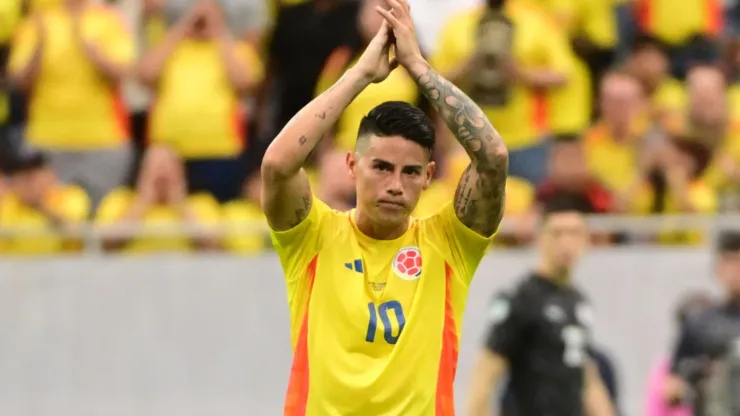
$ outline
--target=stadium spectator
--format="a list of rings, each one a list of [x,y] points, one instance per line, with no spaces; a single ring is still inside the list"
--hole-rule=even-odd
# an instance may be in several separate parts
[[[314,97],[319,76],[329,56],[340,47],[348,45],[354,47],[360,43],[356,25],[361,1],[315,0],[296,1],[290,0],[290,5],[280,7],[268,45],[268,58],[265,85],[258,104],[260,113],[258,117],[260,135],[271,139],[294,115]]]
[[[669,384],[670,368],[671,366],[670,357],[663,357],[653,366],[648,385],[648,390],[646,400],[645,416],[693,416],[692,408],[686,405],[673,406],[665,401],[665,391],[670,388]],[[689,319],[693,319],[696,315],[712,305],[712,299],[710,295],[704,292],[697,291],[688,294],[679,302],[674,319],[678,328],[683,328]]]
[[[567,33],[574,56],[574,62],[566,86],[554,92],[557,99],[550,112],[558,114],[560,119],[572,120],[568,122],[553,119],[552,126],[556,133],[570,134],[579,133],[587,127],[592,111],[592,99],[597,91],[600,80],[614,61],[618,35],[612,1],[553,1],[543,1],[545,9]]]
[[[414,104],[422,101],[416,83],[410,76],[404,68],[397,68],[383,82],[371,85],[356,97],[343,113],[336,126],[334,145],[338,149],[353,152],[360,122],[367,113],[381,103],[387,101],[402,101]],[[383,4],[383,0],[362,0],[357,29],[361,37],[362,43],[353,47],[349,46],[339,48],[333,52],[327,61],[317,83],[316,97],[334,84],[344,73],[348,69],[354,66],[366,46],[375,35],[379,29],[383,19],[374,8]]]
[[[223,14],[215,0],[200,0],[141,60],[138,71],[142,82],[152,89],[155,104],[150,113],[150,143],[167,145],[185,160],[185,170],[191,192],[208,191],[220,201],[227,201],[239,197],[241,185],[241,159],[245,138],[244,125],[245,109],[241,102],[242,95],[251,92],[262,78],[263,70],[258,55],[251,45],[234,39],[225,23]]]
[[[666,117],[684,110],[686,103],[686,98],[683,83],[670,76],[668,58],[663,44],[656,39],[644,35],[636,38],[631,47],[631,53],[627,59],[625,65],[626,69],[640,81],[650,103],[651,119],[659,124],[663,123]]]
[[[262,183],[259,170],[245,179],[243,186],[243,193],[241,199],[224,204],[223,209],[223,223],[231,229],[236,229],[236,233],[228,235],[224,238],[223,246],[227,251],[238,254],[258,254],[270,245],[269,238],[263,230],[255,229],[241,229],[247,227],[256,227],[260,225],[266,226],[265,217],[260,205],[261,189]]]
[[[56,235],[54,231],[64,231],[84,222],[90,213],[90,200],[82,189],[73,185],[66,185],[56,176],[44,153],[24,147],[8,166],[9,186],[8,192],[0,198],[0,228],[13,233],[0,237],[0,253],[7,255],[53,254],[78,248],[79,244]],[[24,231],[31,235],[21,235]]]
[[[209,236],[196,236],[192,238],[163,236],[147,236],[146,232],[157,232],[157,227],[170,228],[184,224],[194,226],[210,226],[220,222],[220,210],[217,202],[208,194],[188,194],[184,169],[181,161],[173,151],[163,146],[153,146],[147,152],[142,163],[136,189],[123,188],[112,191],[102,202],[96,216],[96,222],[103,231],[126,233],[130,231],[127,226],[142,227],[145,236],[128,238],[113,234],[105,242],[106,248],[113,250],[123,250],[129,252],[159,252],[182,251],[193,249],[214,249],[218,243]]]
[[[724,3],[720,0],[637,0],[635,4],[638,25],[642,33],[652,36],[667,45],[671,63],[671,73],[678,78],[684,78],[692,65],[703,63],[710,63],[718,58],[717,36],[721,33],[723,22],[722,10]]]
[[[9,117],[10,105],[8,93],[9,89],[8,81],[6,71],[7,60],[10,48],[10,42],[17,26],[21,18],[21,4],[20,0],[7,0],[0,3],[0,153],[6,148],[8,121]]]
[[[322,155],[318,161],[319,169],[317,194],[319,198],[332,208],[338,210],[345,211],[355,207],[355,188],[353,179],[350,175],[346,160],[346,152],[333,150]]]
[[[690,73],[687,79],[688,101],[687,110],[682,114],[673,118],[666,128],[673,137],[682,139],[686,144],[682,146],[682,150],[691,152],[694,159],[694,166],[698,170],[693,173],[687,164],[683,164],[684,169],[673,168],[672,185],[679,194],[684,193],[681,189],[689,187],[691,183],[699,181],[714,194],[719,192],[719,201],[715,202],[716,207],[725,210],[736,210],[738,205],[732,206],[732,200],[737,181],[737,167],[740,160],[740,126],[730,120],[729,111],[723,75],[717,67],[696,67]],[[699,175],[694,182],[691,173]]]
[[[62,4],[41,8],[17,30],[8,66],[13,85],[27,93],[33,91],[29,96],[28,124],[26,131],[27,140],[36,147],[48,153],[50,163],[64,182],[78,184],[87,191],[94,206],[104,194],[125,182],[132,157],[132,152],[128,142],[129,135],[127,119],[119,92],[120,82],[126,75],[135,57],[134,42],[122,18],[111,7],[86,0],[66,0]]]
[[[654,167],[654,158],[647,154],[654,149],[645,149],[653,144],[645,141],[648,126],[644,117],[646,102],[640,85],[636,79],[625,73],[614,72],[605,76],[602,81],[599,104],[601,117],[596,124],[584,133],[582,142],[589,172],[601,183],[610,190],[614,198],[612,209],[624,213],[647,213],[650,208],[650,202],[646,194],[650,174]]]
[[[572,139],[568,142],[559,144],[553,150],[549,165],[549,175],[547,179],[537,190],[537,201],[541,204],[546,206],[550,200],[569,200],[571,206],[576,207],[581,213],[605,213],[610,211],[612,206],[612,196],[608,189],[590,174],[587,167],[583,149],[579,142]]]
[[[565,37],[556,35],[557,27],[539,8],[517,1],[491,0],[483,5],[452,17],[444,27],[432,63],[442,74],[469,93],[482,107],[484,112],[503,137],[510,152],[509,175],[522,177],[537,185],[545,176],[550,143],[545,137],[549,129],[547,112],[546,91],[566,84],[572,62],[571,53]],[[478,31],[481,22],[486,29]],[[506,38],[511,39],[510,46],[506,43]]]

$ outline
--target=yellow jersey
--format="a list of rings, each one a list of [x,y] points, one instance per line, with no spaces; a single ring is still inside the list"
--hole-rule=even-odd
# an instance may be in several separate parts
[[[354,211],[336,212],[316,198],[307,218],[291,230],[271,233],[285,273],[291,321],[291,335],[294,357],[285,406],[285,415],[354,415],[358,416],[399,415],[454,415],[453,392],[462,318],[470,282],[479,263],[491,242],[463,225],[456,216],[450,203],[430,217],[419,219],[412,217],[407,232],[395,240],[378,241],[364,235],[353,222]]]
[[[551,19],[547,19],[542,10],[524,1],[512,1],[506,3],[505,14],[514,23],[514,31],[512,53],[518,64],[526,70],[547,69],[567,74],[571,73],[573,57],[565,37],[560,34],[554,37],[552,29],[559,30]],[[549,122],[547,94],[530,89],[520,84],[512,86],[510,100],[505,106],[499,107],[484,106],[482,110],[500,133],[510,151],[536,145],[541,137],[550,130]],[[478,7],[452,17],[446,24],[441,33],[436,52],[431,61],[432,65],[443,74],[452,70],[465,61],[474,53],[476,46],[476,30],[486,8]]]
[[[117,224],[137,200],[135,191],[125,188],[119,188],[112,191],[104,198],[96,214],[95,222],[101,229]],[[148,236],[132,239],[125,245],[124,252],[131,253],[176,252],[186,252],[193,249],[192,239],[184,237],[161,237]],[[221,220],[221,212],[217,201],[207,193],[191,195],[187,197],[187,208],[192,211],[196,225],[209,226],[218,225]],[[141,219],[139,224],[145,229],[167,228],[176,226],[184,221],[182,216],[175,207],[164,205],[152,205]]]
[[[214,42],[186,39],[179,43],[170,56],[157,87],[157,97],[152,108],[149,126],[149,138],[153,144],[164,144],[175,150],[181,157],[189,159],[234,157],[241,153],[246,146],[244,129],[246,110],[241,103],[241,97],[232,87],[222,60],[219,45]],[[246,42],[239,42],[235,47],[234,57],[244,65],[255,83],[263,77],[263,68],[256,49]]]
[[[643,32],[657,37],[673,46],[680,46],[694,35],[702,35],[715,36],[720,33],[723,23],[723,2],[719,0],[638,0],[635,2],[638,26]]]
[[[80,248],[79,242],[62,238],[54,232],[54,226],[50,219],[35,208],[27,205],[12,191],[0,197],[0,228],[8,230],[13,228],[22,233],[18,235],[0,239],[0,253],[12,255],[31,255],[52,254],[70,251]],[[70,225],[79,225],[85,222],[90,212],[90,201],[84,190],[75,186],[61,186],[50,191],[46,196],[46,204],[53,213]],[[22,229],[35,234],[31,236],[23,236]]]
[[[29,120],[26,134],[31,144],[39,148],[68,151],[95,150],[118,148],[129,139],[128,116],[118,87],[105,80],[86,56],[82,46],[74,35],[72,18],[63,7],[45,7],[41,15],[47,32],[41,61],[41,67],[29,98]],[[135,44],[123,18],[115,9],[102,5],[91,5],[85,9],[81,18],[81,32],[85,41],[93,43],[107,58],[127,68],[135,61]],[[32,58],[38,42],[39,33],[33,19],[27,19],[19,28],[12,45],[8,68],[11,75],[23,71]]]

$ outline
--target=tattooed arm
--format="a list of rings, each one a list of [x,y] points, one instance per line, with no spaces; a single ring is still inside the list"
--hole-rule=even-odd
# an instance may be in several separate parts
[[[392,27],[395,39],[396,55],[399,61],[416,80],[422,92],[430,102],[471,158],[471,162],[459,182],[454,199],[454,205],[457,216],[466,226],[481,235],[488,237],[494,234],[502,218],[505,185],[508,166],[508,152],[500,136],[476,104],[459,89],[432,69],[425,60],[420,52],[410,11],[410,6],[407,0],[386,0],[391,10],[380,8],[376,9]]]
[[[263,184],[261,203],[269,224],[273,230],[280,231],[289,230],[303,221],[309,213],[312,205],[312,196],[307,176],[302,167],[310,153],[315,149],[325,134],[330,130],[353,99],[371,83],[383,81],[396,65],[389,60],[388,27],[384,23],[379,32],[371,42],[354,67],[348,70],[333,86],[313,100],[291,119],[269,146],[263,158],[261,170]]]
[[[358,94],[370,83],[355,71],[350,70],[331,88],[312,101],[297,114],[290,121],[269,146],[263,158],[261,169],[263,183],[262,194],[262,206],[272,229],[279,231],[291,229],[300,223],[309,213],[312,201],[308,178],[302,167],[310,153],[315,149],[323,137],[337,121],[344,110],[354,98]]]
[[[464,148],[471,159],[470,163],[459,182],[454,199],[454,205],[457,216],[464,224],[481,235],[488,237],[496,231],[503,215],[504,193],[508,164],[508,153],[500,136],[477,105],[460,90],[433,70],[424,62],[410,68],[422,91],[438,112],[448,127]]]

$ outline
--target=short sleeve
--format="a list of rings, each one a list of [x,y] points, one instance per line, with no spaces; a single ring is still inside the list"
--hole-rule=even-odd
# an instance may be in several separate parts
[[[702,183],[693,187],[690,191],[689,195],[691,202],[698,213],[708,214],[715,213],[717,210],[718,203],[716,195],[710,187]]]
[[[284,271],[286,279],[290,281],[299,279],[305,275],[306,269],[316,255],[322,243],[322,228],[326,226],[329,218],[333,211],[323,202],[314,197],[311,209],[307,217],[299,224],[290,230],[282,231],[271,230],[271,235],[274,247],[280,258]]]
[[[487,251],[494,237],[484,237],[469,228],[460,221],[454,211],[453,205],[450,201],[435,215],[429,218],[431,226],[440,227],[443,231],[451,252],[453,264],[453,268],[466,284],[469,284],[481,260]]]
[[[29,63],[32,57],[38,42],[38,34],[34,24],[31,20],[26,19],[19,27],[13,39],[8,65],[8,69],[11,74],[16,74],[22,71]]]
[[[565,35],[562,31],[558,30],[552,24],[543,26],[540,36],[541,40],[541,52],[544,57],[543,67],[553,71],[563,73],[569,75],[573,73],[573,54],[569,44]]]
[[[190,196],[190,206],[198,223],[202,225],[209,225],[218,224],[222,218],[220,206],[214,198],[206,194],[201,194],[197,195]]]
[[[82,188],[73,187],[71,188],[67,189],[61,205],[60,213],[65,220],[75,223],[81,223],[87,220],[90,213],[90,200],[88,196]]]
[[[446,73],[454,68],[469,57],[464,54],[460,45],[460,41],[459,37],[466,34],[460,30],[462,25],[459,24],[461,17],[454,17],[446,23],[440,32],[431,61],[431,65],[437,70],[442,73]]]
[[[683,326],[677,340],[676,344],[674,345],[670,368],[672,373],[685,377],[691,373],[690,368],[693,360],[700,357],[701,353],[699,344],[694,326],[689,324]]]
[[[236,45],[238,59],[247,67],[247,70],[251,77],[251,81],[256,84],[263,80],[265,73],[264,65],[255,46],[247,42],[242,41]]]
[[[95,216],[95,223],[98,225],[111,225],[117,222],[122,216],[128,208],[132,199],[132,194],[130,191],[122,189],[115,189],[103,198]]]
[[[127,25],[123,16],[114,10],[111,9],[106,11],[107,28],[103,37],[101,47],[108,58],[114,60],[116,63],[127,66],[133,64],[136,58],[136,43]]]
[[[487,316],[490,325],[486,339],[485,346],[487,350],[510,361],[517,351],[521,348],[525,333],[530,324],[530,319],[528,315],[524,297],[520,294],[512,295],[506,294],[502,294],[495,297],[489,308]]]

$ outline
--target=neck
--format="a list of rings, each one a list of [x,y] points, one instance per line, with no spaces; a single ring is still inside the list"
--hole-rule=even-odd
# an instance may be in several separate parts
[[[629,127],[624,125],[621,123],[613,123],[605,119],[605,124],[609,132],[611,137],[616,141],[621,141],[627,139],[629,135],[630,131]]]
[[[368,216],[363,214],[359,207],[354,212],[354,221],[360,231],[368,237],[378,240],[393,240],[403,235],[408,230],[408,218],[399,225],[396,225],[384,227],[379,225]]]
[[[566,286],[571,284],[571,268],[562,268],[556,267],[551,264],[547,262],[542,262],[536,270],[539,275],[544,278],[558,285],[562,286]]]

